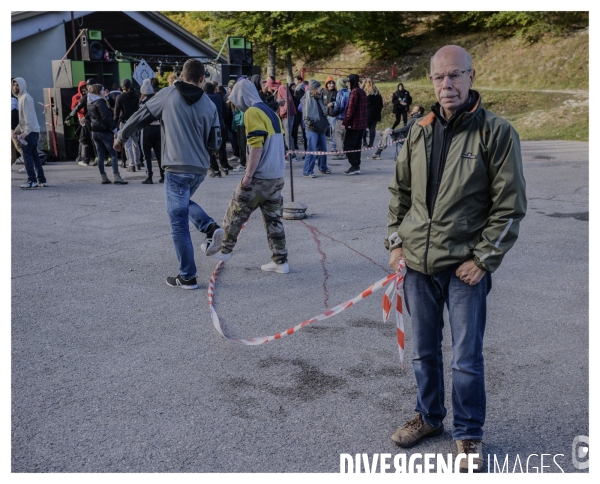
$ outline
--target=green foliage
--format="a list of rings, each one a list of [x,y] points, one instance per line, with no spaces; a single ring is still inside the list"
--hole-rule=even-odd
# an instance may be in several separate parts
[[[486,29],[492,30],[500,35],[520,37],[530,42],[534,42],[540,39],[543,35],[548,34],[560,35],[573,30],[584,28],[589,25],[589,12],[539,11],[465,12],[455,12],[441,12],[431,23],[431,27],[438,32],[447,33],[462,33],[477,32]]]
[[[415,12],[395,11],[388,12],[374,11],[365,12],[347,12],[343,18],[348,31],[352,32],[353,43],[361,47],[369,54],[372,59],[382,59],[398,57],[414,44],[414,39],[407,35],[414,19]]]

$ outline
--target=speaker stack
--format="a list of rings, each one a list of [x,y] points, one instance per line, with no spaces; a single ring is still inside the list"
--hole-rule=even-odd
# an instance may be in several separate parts
[[[82,59],[86,61],[102,61],[104,56],[103,33],[99,30],[82,29],[80,39],[80,44],[82,55]]]

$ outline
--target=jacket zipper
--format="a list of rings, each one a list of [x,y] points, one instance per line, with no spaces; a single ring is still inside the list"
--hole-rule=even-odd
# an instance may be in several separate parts
[[[427,258],[429,247],[430,236],[431,230],[431,218],[433,214],[435,204],[439,190],[441,181],[441,168],[445,150],[445,146],[447,141],[447,124],[443,126],[443,140],[440,153],[440,158],[438,168],[437,178],[436,183],[436,192],[432,204],[430,217],[428,219],[428,226],[426,244],[426,248],[424,258],[424,264],[425,274],[428,274],[427,262]]]

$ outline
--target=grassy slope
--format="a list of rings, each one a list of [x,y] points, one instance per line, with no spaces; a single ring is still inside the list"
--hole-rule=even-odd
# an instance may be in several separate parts
[[[415,103],[421,103],[428,109],[435,101],[432,88],[427,78],[430,57],[440,46],[452,43],[464,46],[472,55],[476,76],[475,87],[482,95],[484,106],[493,112],[503,116],[513,124],[523,139],[554,139],[587,141],[589,137],[589,111],[588,98],[589,76],[589,38],[587,30],[566,37],[546,38],[534,44],[524,44],[521,40],[497,38],[490,34],[472,34],[462,37],[427,36],[396,63],[402,81],[411,94]],[[320,62],[320,66],[339,67],[351,65],[355,67],[368,65],[368,60],[354,49],[347,47],[339,56]],[[377,84],[383,95],[385,104],[382,121],[377,128],[389,126],[394,122],[391,110],[391,96],[398,82],[381,82]]]

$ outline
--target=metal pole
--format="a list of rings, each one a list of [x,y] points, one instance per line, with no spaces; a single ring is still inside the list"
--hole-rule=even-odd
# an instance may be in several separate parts
[[[75,12],[71,11],[71,22],[72,34],[72,38],[75,38],[75,30],[74,17],[74,13]],[[78,60],[77,49],[78,48],[75,48],[74,53],[74,60]]]

